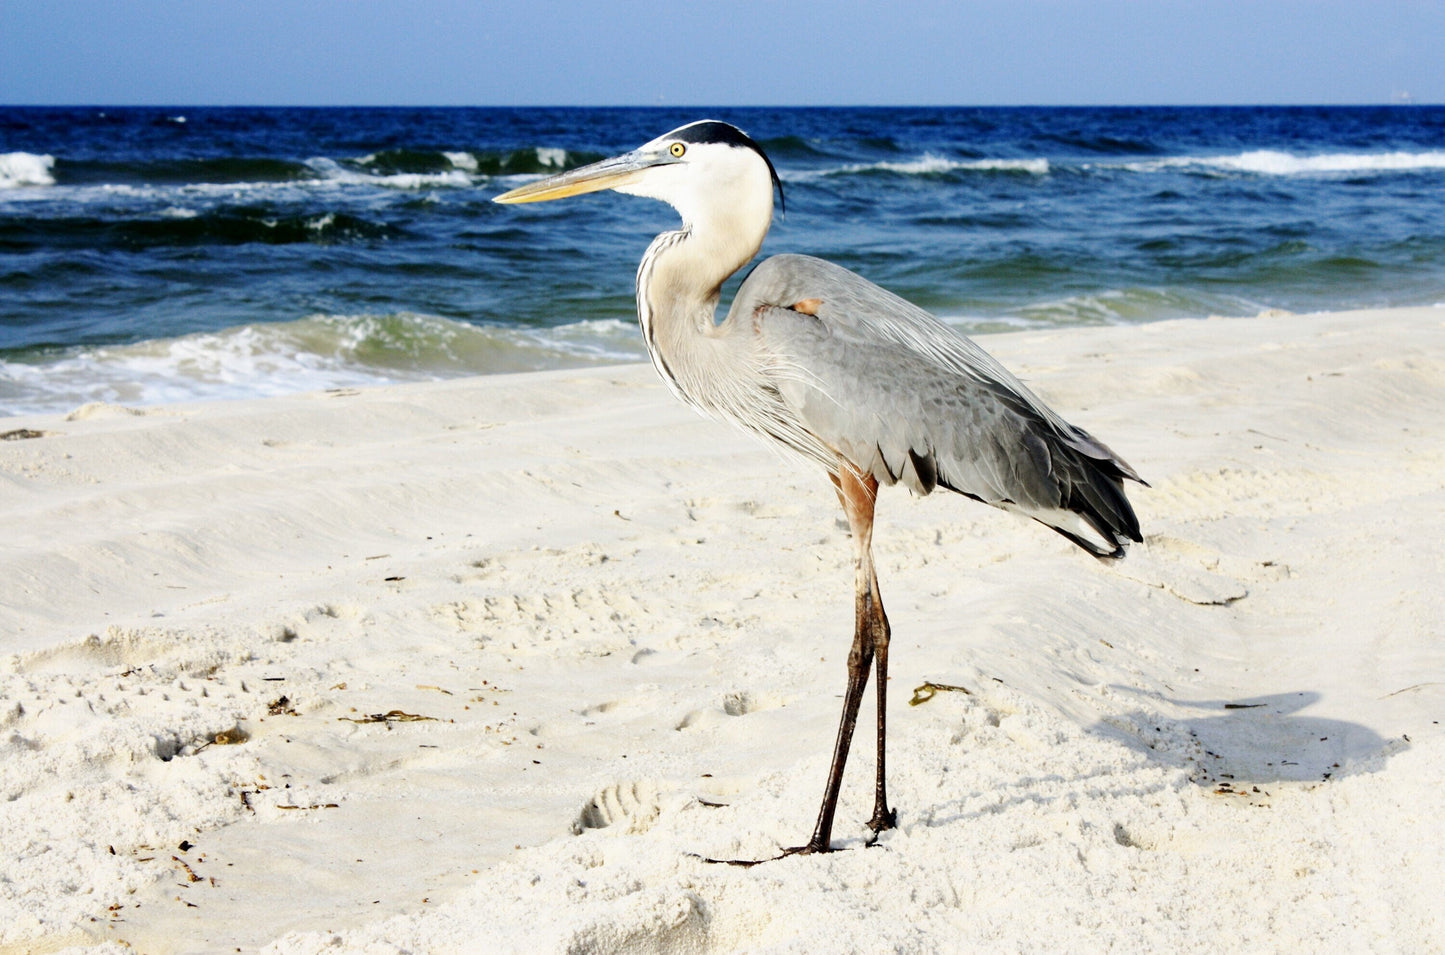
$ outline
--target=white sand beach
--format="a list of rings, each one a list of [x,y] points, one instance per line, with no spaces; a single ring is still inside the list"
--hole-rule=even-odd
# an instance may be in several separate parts
[[[1019,333],[979,339],[1066,417],[1107,441],[1153,485],[1130,489],[1147,538],[1121,563],[1096,563],[1050,531],[954,495],[883,492],[874,544],[893,630],[889,769],[899,828],[865,848],[873,762],[866,731],[855,745],[834,836],[844,851],[735,868],[701,857],[764,858],[807,838],[823,790],[853,622],[851,550],[825,477],[679,405],[645,365],[140,409],[92,404],[68,416],[1,418],[0,423],[0,952],[426,952],[1445,951],[1445,308],[1421,308]]]

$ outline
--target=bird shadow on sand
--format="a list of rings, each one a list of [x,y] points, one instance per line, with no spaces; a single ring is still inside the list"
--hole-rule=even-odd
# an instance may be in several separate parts
[[[1302,711],[1321,699],[1321,692],[1297,691],[1243,699],[1175,699],[1149,692],[1157,707],[1131,709],[1091,725],[1087,732],[1122,743],[1151,763],[1185,772],[1194,784],[1221,795],[1247,799],[1253,805],[1267,805],[1272,785],[1320,785],[1349,774],[1373,772],[1410,743],[1402,738],[1387,739],[1355,722],[1303,715]],[[1175,786],[1171,773],[1145,779],[1107,764],[1023,777],[993,789],[986,805],[977,805],[977,794],[937,805],[922,814],[923,825],[947,825],[1028,806],[1046,806],[1066,802],[1082,791],[1103,799],[1166,793]],[[1017,835],[1015,848],[1038,844],[1039,832],[1024,831]],[[1136,845],[1128,831],[1115,832],[1122,845]]]
[[[1350,721],[1305,715],[1301,712],[1322,698],[1317,691],[1296,691],[1235,700],[1180,700],[1154,694],[1164,712],[1185,713],[1168,717],[1158,710],[1138,709],[1107,718],[1090,729],[1096,732],[1123,739],[1162,763],[1186,767],[1201,785],[1215,786],[1222,780],[1255,783],[1324,781],[1354,772],[1369,771],[1409,743],[1399,739],[1386,740],[1367,727]]]
[[[1184,771],[1193,783],[1221,795],[1243,797],[1258,805],[1271,796],[1266,787],[1277,784],[1320,784],[1349,774],[1376,771],[1390,756],[1410,746],[1402,737],[1388,740],[1360,724],[1300,713],[1322,697],[1318,692],[1297,691],[1237,700],[1181,700],[1150,693],[1158,708],[1142,707],[1105,718],[1087,729],[1089,733],[1121,743],[1159,767]],[[924,812],[921,821],[928,826],[948,825],[1029,806],[1043,807],[1067,802],[1082,791],[1101,799],[1168,793],[1176,784],[1171,773],[1142,777],[1110,763],[1026,776],[992,789],[987,803],[978,806],[978,793],[937,805]],[[1014,848],[1031,846],[1049,837],[1025,826],[1015,838]],[[1121,828],[1115,835],[1123,845],[1136,845],[1135,836]]]

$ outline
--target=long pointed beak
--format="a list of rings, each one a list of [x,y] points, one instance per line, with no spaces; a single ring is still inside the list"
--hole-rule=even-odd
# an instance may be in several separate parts
[[[547,201],[623,186],[635,181],[644,170],[660,163],[656,157],[634,151],[530,183],[494,197],[493,202],[512,204]]]

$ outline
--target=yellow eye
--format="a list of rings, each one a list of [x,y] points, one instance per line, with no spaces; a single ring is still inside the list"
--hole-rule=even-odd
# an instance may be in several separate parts
[[[670,152],[673,157],[680,158],[686,153],[686,146],[681,142],[674,142],[670,147]]]

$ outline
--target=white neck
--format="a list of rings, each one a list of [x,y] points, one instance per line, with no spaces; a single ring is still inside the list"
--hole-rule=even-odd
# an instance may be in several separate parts
[[[649,246],[638,269],[637,290],[639,320],[652,361],[664,380],[678,396],[697,405],[699,390],[688,386],[701,368],[708,367],[703,358],[718,360],[717,349],[706,343],[716,338],[716,310],[722,283],[756,255],[770,226],[772,213],[772,184],[764,166],[760,182],[755,170],[742,170],[734,181],[706,194],[692,193],[684,197],[661,196],[679,209],[684,219],[684,229],[660,234]],[[712,197],[729,196],[726,204]]]

